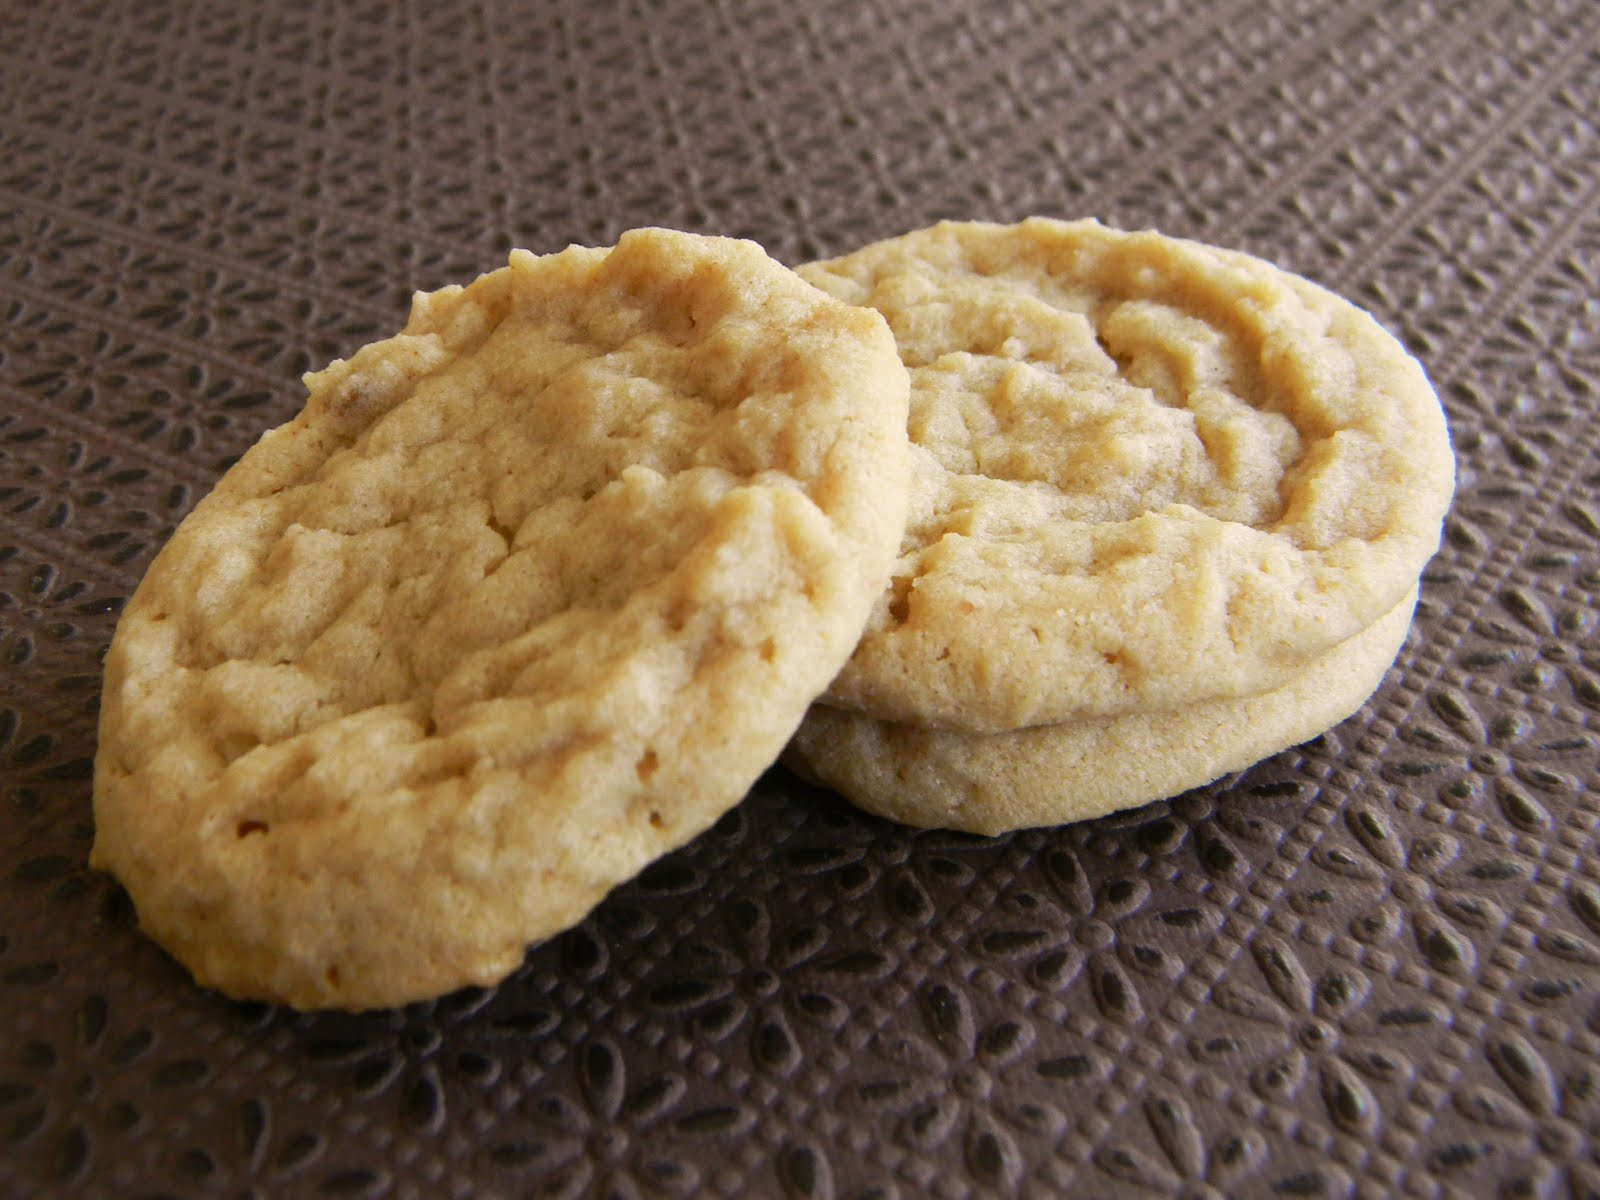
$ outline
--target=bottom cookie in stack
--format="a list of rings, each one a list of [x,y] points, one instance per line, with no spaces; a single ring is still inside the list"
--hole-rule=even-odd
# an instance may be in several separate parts
[[[1087,819],[1138,806],[1197,787],[1320,734],[1353,714],[1378,687],[1404,642],[1417,593],[1313,663],[1287,685],[1249,697],[1204,701],[1184,708],[1068,722],[980,736],[880,720],[816,704],[786,752],[785,762],[804,776],[838,791],[864,810],[913,826],[956,829],[987,835]]]

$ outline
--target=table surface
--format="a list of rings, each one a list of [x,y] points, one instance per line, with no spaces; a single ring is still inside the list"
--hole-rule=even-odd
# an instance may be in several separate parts
[[[1596,862],[1600,551],[1600,6],[1588,0],[1178,2],[643,0],[349,5],[2,0],[0,99],[0,1196],[281,1197],[1185,1195],[1593,1195],[1600,1190],[1600,863]],[[193,502],[258,434],[299,408],[298,374],[399,328],[410,291],[471,278],[519,244],[543,252],[647,223],[749,236],[792,263],[954,216],[1010,220],[1030,213],[1095,216],[1248,249],[1318,279],[1371,309],[1424,360],[1450,413],[1461,486],[1404,652],[1370,703],[1328,735],[1212,786],[1113,819],[989,840],[898,829],[773,769],[714,830],[625,885],[578,928],[536,948],[506,984],[384,1014],[304,1016],[205,993],[137,931],[126,895],[86,866],[100,656],[140,571]]]

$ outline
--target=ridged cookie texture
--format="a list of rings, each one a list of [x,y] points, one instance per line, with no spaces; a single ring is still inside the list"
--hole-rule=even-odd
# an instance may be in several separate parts
[[[1420,365],[1364,311],[1323,289],[1255,258],[1156,234],[1034,218],[1015,226],[946,223],[799,269],[805,277],[849,303],[875,307],[887,317],[911,377],[912,505],[895,574],[855,655],[825,696],[827,704],[882,719],[978,733],[1187,706],[1202,700],[1247,696],[1288,684],[1298,671],[1396,608],[1437,546],[1455,475],[1443,413]]]
[[[616,883],[705,828],[742,797],[852,650],[904,532],[907,379],[882,318],[821,294],[750,243],[642,229],[606,248],[512,254],[507,268],[416,299],[405,331],[309,377],[305,411],[258,442],[181,525],[126,608],[108,656],[96,770],[94,862],[123,880],[145,927],[208,986],[305,1008],[388,1006],[503,978],[533,942],[578,921]]]
[[[1251,697],[1207,700],[1182,709],[1131,713],[981,736],[886,722],[816,704],[790,746],[785,759],[803,775],[834,788],[864,810],[907,824],[929,828],[953,828],[986,835],[1093,818],[1187,791],[1318,735],[1354,713],[1377,688],[1406,638],[1416,591],[1370,626],[1307,665],[1285,686]]]

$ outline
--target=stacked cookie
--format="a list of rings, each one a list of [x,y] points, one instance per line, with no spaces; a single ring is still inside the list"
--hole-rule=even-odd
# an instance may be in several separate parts
[[[255,445],[183,523],[126,608],[108,657],[95,780],[96,861],[126,883],[144,926],[209,986],[306,1008],[385,1006],[503,978],[532,943],[576,922],[616,884],[713,823],[780,753],[864,807],[912,822],[990,831],[1075,819],[1173,793],[1321,731],[1361,704],[1395,655],[1451,489],[1451,462],[1441,412],[1417,365],[1365,315],[1305,282],[1243,256],[1093,225],[1032,221],[1017,227],[940,226],[793,274],[749,243],[642,229],[608,249],[513,255],[507,268],[417,299],[405,331],[309,377],[305,411]]]
[[[829,293],[887,316],[911,379],[912,500],[908,527],[890,583],[853,658],[797,733],[788,760],[865,808],[909,823],[989,833],[1091,817],[1187,790],[1317,734],[1355,711],[1381,680],[1406,635],[1421,569],[1436,547],[1454,476],[1443,413],[1419,365],[1363,311],[1304,280],[1243,255],[1149,233],[1125,234],[1094,224],[1031,220],[1014,227],[944,224],[800,272]]]

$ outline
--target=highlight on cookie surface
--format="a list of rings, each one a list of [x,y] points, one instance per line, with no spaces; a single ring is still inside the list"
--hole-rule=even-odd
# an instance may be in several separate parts
[[[1273,690],[1400,604],[1436,547],[1453,484],[1453,463],[1442,410],[1419,364],[1367,314],[1330,292],[1255,258],[1169,237],[1035,218],[1014,226],[944,223],[799,270],[847,303],[873,306],[887,316],[912,379],[913,484],[909,523],[890,589],[882,596],[861,645],[824,700],[865,717],[976,734],[1179,707]]]
[[[94,863],[122,879],[146,928],[208,986],[301,1007],[384,1007],[501,979],[521,962],[527,944],[575,923],[615,884],[705,828],[743,796],[852,649],[904,530],[906,378],[881,317],[827,298],[749,243],[641,229],[607,249],[512,255],[507,268],[417,298],[405,330],[309,377],[305,411],[261,439],[184,521],[127,605],[107,659],[96,770]]]

